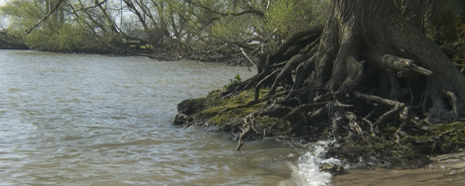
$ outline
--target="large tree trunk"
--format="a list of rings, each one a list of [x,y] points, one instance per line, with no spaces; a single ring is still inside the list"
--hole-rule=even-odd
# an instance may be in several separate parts
[[[349,69],[348,59],[353,58],[358,61],[365,61],[365,69],[375,69],[375,71],[385,71],[388,75],[390,90],[390,99],[401,99],[402,93],[398,85],[407,80],[389,74],[405,71],[389,63],[397,61],[410,62],[430,70],[433,74],[425,73],[411,83],[426,86],[424,93],[428,99],[423,101],[426,105],[431,105],[429,111],[432,117],[442,120],[459,119],[458,111],[465,109],[465,78],[434,42],[429,39],[418,29],[402,19],[393,5],[389,0],[372,1],[368,0],[334,0],[331,16],[324,30],[319,50],[322,57],[316,58],[317,86],[327,82],[331,91],[349,93],[353,90],[347,90],[348,86],[340,86],[344,83],[359,83],[347,78],[355,69]],[[419,101],[419,95],[411,95],[410,102]],[[411,65],[405,64],[411,70],[415,70]],[[426,79],[426,84],[422,84],[422,79]],[[386,59],[389,55],[393,59]],[[458,97],[453,102],[453,97]],[[372,78],[370,75],[364,78]]]

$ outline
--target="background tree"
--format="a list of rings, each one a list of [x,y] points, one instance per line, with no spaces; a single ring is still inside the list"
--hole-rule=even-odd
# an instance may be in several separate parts
[[[215,61],[234,60],[245,61],[244,53],[253,58],[277,46],[288,36],[296,31],[305,29],[311,25],[324,20],[319,12],[324,11],[328,1],[312,1],[280,0],[226,1],[222,2],[199,0],[178,0],[174,1],[160,0],[124,0],[120,1],[110,0],[93,1],[73,0],[49,0],[45,1],[33,0],[20,1],[11,0],[1,11],[10,15],[15,21],[10,30],[10,34],[22,36],[31,48],[42,50],[61,51],[92,51],[122,53],[134,53],[152,56],[161,59],[176,59],[181,57],[207,61]],[[280,26],[286,19],[294,21],[287,21],[289,31]],[[25,34],[23,30],[28,30],[31,34]],[[300,14],[290,14],[291,10]],[[38,37],[44,35],[51,37]]]
[[[1,7],[1,11],[10,15],[11,23],[8,30],[10,35],[22,37],[26,44],[33,49],[55,51],[85,51],[86,44],[84,39],[90,36],[95,36],[95,27],[91,25],[96,25],[97,21],[92,18],[88,19],[80,13],[86,13],[88,18],[91,14],[82,2],[78,1],[65,0],[61,1],[56,0],[50,1],[28,0],[30,1],[8,1],[5,6]],[[34,28],[33,31],[29,29]]]

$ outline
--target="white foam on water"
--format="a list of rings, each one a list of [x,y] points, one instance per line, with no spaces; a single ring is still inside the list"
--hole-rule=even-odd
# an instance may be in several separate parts
[[[291,179],[280,183],[280,185],[313,186],[321,186],[328,185],[331,181],[332,175],[328,172],[322,172],[319,167],[320,163],[331,163],[339,165],[343,165],[340,160],[333,158],[325,158],[325,148],[331,143],[328,141],[323,141],[321,142],[313,143],[308,145],[308,151],[303,155],[299,159],[296,165],[289,163],[289,165],[293,171]]]

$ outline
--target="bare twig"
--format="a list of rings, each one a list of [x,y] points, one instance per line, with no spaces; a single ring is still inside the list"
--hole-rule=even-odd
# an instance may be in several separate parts
[[[367,114],[363,119],[362,117],[362,121],[363,121],[369,125],[370,127],[370,131],[372,134],[372,136],[376,137],[377,130],[373,124],[369,119],[375,112],[378,106],[378,105],[379,104],[375,103],[374,102],[373,107],[369,114]]]
[[[199,2],[194,2],[191,0],[186,0],[186,2],[193,5],[201,8],[211,13],[213,13],[224,17],[227,16],[241,16],[246,14],[250,14],[257,15],[261,17],[265,17],[265,13],[261,11],[256,9],[253,7],[249,5],[246,7],[248,8],[241,12],[229,13],[225,13],[214,10],[204,5],[203,5]]]
[[[98,7],[107,1],[108,0],[103,0],[103,1],[99,3],[94,5],[94,6],[85,7],[71,11],[70,13],[72,14],[77,12],[82,11],[89,9],[95,8]]]
[[[257,67],[257,65],[246,53],[242,47],[239,47],[242,53],[251,64],[255,67]]]
[[[393,106],[394,108],[380,116],[374,124],[375,125],[379,125],[377,124],[383,123],[391,116],[401,109],[405,107],[405,104],[402,103],[397,101],[386,99],[382,98],[377,96],[369,95],[362,94],[356,91],[354,91],[354,95],[359,98],[361,98],[369,101],[373,101],[387,105]]]
[[[408,120],[408,115],[409,109],[408,107],[404,107],[404,108],[400,114],[399,116],[402,121],[401,125],[399,126],[394,135],[394,136],[396,139],[396,143],[400,144],[400,141],[401,137],[406,136],[407,136],[407,133],[402,130],[406,127]]]
[[[398,105],[403,107],[406,106],[402,103],[397,101],[386,99],[376,96],[370,95],[366,95],[356,91],[354,91],[354,95],[359,98],[361,98],[369,101],[373,101],[384,104],[392,106],[394,106]]]
[[[30,29],[26,30],[26,33],[29,34],[33,31],[32,30],[39,26],[39,25],[48,19],[59,7],[64,0],[59,0],[58,2],[52,10],[50,10],[50,11],[46,16],[33,26]],[[104,0],[98,4],[92,7],[94,8],[99,6],[107,1],[108,0]],[[91,8],[90,6],[89,8]],[[87,7],[86,9],[88,9]]]

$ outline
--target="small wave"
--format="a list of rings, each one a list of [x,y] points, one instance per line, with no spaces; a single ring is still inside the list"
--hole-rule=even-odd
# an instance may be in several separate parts
[[[319,186],[328,185],[331,181],[332,176],[331,173],[327,172],[320,171],[320,163],[330,163],[338,165],[342,165],[339,159],[331,158],[325,159],[325,148],[332,142],[326,141],[311,144],[308,146],[309,148],[305,154],[299,157],[298,161],[296,165],[288,163],[292,170],[292,174],[291,179],[283,182],[279,185],[287,185],[310,186]]]
[[[159,145],[165,143],[164,141],[160,141],[149,139],[142,139],[138,140],[135,140],[126,142],[116,143],[107,143],[97,144],[90,147],[94,148],[98,148],[97,149],[108,147],[112,147],[129,146],[133,146],[131,145],[138,146],[142,146]]]

